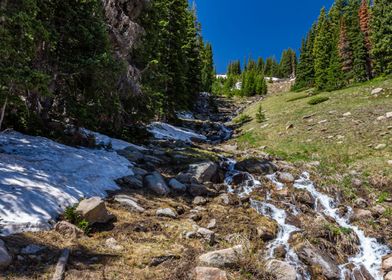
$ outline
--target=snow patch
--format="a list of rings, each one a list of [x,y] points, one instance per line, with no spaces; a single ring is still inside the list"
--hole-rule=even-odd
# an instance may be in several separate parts
[[[178,140],[186,142],[191,142],[193,138],[194,139],[202,140],[204,141],[208,139],[203,135],[199,134],[198,134],[191,130],[183,128],[176,127],[172,125],[166,123],[158,122],[154,122],[148,126],[148,131],[152,133],[156,139],[161,139]]]
[[[133,175],[130,162],[113,151],[69,147],[42,137],[29,136],[16,132],[0,133],[0,235],[7,235],[27,231],[49,230],[53,222],[66,207],[76,203],[84,197],[98,196],[103,197],[107,195],[106,191],[119,189],[114,180],[126,176]],[[110,140],[115,148],[115,150],[131,144],[115,139],[93,133],[104,141]]]

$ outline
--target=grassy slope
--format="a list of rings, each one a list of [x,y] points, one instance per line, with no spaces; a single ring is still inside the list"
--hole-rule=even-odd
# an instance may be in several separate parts
[[[255,116],[259,103],[253,104],[243,113],[253,117],[253,121],[244,125],[242,135],[236,139],[241,149],[267,146],[266,151],[271,154],[276,155],[293,162],[304,161],[304,162],[317,161],[321,163],[318,169],[322,175],[341,174],[354,170],[360,172],[366,179],[376,175],[383,180],[392,179],[392,169],[387,160],[392,160],[392,126],[392,119],[377,122],[377,117],[384,115],[388,112],[392,112],[392,79],[388,79],[377,80],[338,91],[321,93],[316,96],[326,96],[330,98],[327,102],[309,106],[308,102],[312,97],[300,98],[306,96],[306,92],[290,92],[271,95],[261,102],[267,118],[265,123],[260,124],[255,121]],[[387,92],[377,97],[370,95],[371,90],[377,87],[383,87]],[[386,144],[387,148],[380,150],[374,149],[379,144]],[[343,117],[343,113],[351,112],[351,117]],[[286,129],[289,124],[295,126],[290,129]],[[310,115],[313,117],[306,119],[302,117]],[[289,101],[298,98],[297,100]]]

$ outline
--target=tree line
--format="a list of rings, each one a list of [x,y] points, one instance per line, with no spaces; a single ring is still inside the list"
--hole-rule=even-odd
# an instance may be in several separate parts
[[[336,0],[330,10],[322,9],[318,18],[302,42],[294,89],[300,89],[314,87],[320,90],[335,90],[356,82],[362,82],[381,75],[387,75],[392,73],[392,34],[390,30],[392,23],[392,2],[388,0],[374,0],[372,6],[368,0]]]
[[[266,81],[269,81],[272,77],[279,78],[290,78],[296,76],[297,59],[295,51],[289,48],[289,49],[283,51],[282,53],[280,62],[277,61],[275,57],[268,57],[264,62],[264,59],[260,57],[256,61],[251,58],[245,61],[243,70],[239,60],[230,62],[227,68],[226,78],[217,78],[213,86],[213,93],[222,94],[230,96],[238,95],[241,96],[266,95],[268,89]]]
[[[110,38],[101,0],[70,1],[48,0],[14,0],[1,2],[0,7],[0,122],[3,128],[10,127],[23,132],[43,134],[53,134],[56,128],[61,132],[68,123],[126,138],[133,124],[155,118],[167,119],[173,117],[176,110],[191,106],[195,94],[200,91],[210,91],[214,75],[212,51],[211,45],[203,42],[200,25],[197,20],[195,10],[189,7],[187,0],[152,0],[139,20],[145,30],[138,49],[129,54],[128,60],[138,66],[141,71],[142,94],[136,94],[132,87],[122,82],[129,72],[122,59],[118,58]]]

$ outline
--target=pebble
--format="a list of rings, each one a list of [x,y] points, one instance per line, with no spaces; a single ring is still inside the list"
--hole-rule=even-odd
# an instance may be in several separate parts
[[[343,117],[348,117],[352,115],[351,112],[347,112],[343,114]]]
[[[175,218],[177,217],[177,214],[170,208],[164,208],[162,209],[163,208],[156,210],[156,215],[160,217],[164,217]]]
[[[378,144],[375,148],[375,150],[381,150],[386,148],[388,146],[385,144]]]

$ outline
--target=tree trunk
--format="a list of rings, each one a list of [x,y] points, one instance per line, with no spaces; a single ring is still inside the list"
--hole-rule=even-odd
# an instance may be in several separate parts
[[[2,122],[3,122],[6,108],[8,99],[8,97],[6,97],[4,104],[1,111],[0,120],[0,130],[1,132]]]

